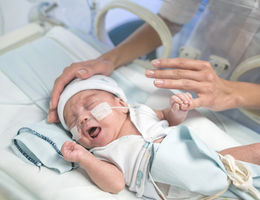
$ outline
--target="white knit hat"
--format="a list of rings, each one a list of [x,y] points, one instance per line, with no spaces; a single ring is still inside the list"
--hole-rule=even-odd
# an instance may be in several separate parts
[[[61,123],[66,130],[68,130],[68,128],[65,122],[63,114],[64,108],[67,102],[72,96],[81,91],[95,89],[99,90],[103,90],[111,93],[122,99],[124,102],[128,102],[127,101],[126,97],[123,91],[113,79],[107,76],[101,75],[96,75],[84,80],[80,79],[76,79],[71,82],[66,86],[61,95],[59,99],[58,107],[57,109],[59,118]]]

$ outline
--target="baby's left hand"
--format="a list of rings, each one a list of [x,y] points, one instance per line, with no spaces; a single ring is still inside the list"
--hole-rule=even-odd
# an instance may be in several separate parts
[[[65,160],[71,162],[80,162],[80,160],[88,151],[82,146],[78,144],[74,141],[73,142],[67,141],[62,145],[61,151],[63,156]]]
[[[191,94],[187,92],[185,93],[181,93],[174,95],[171,96],[170,102],[171,108],[175,108],[177,110],[187,111],[190,110],[190,109],[192,102],[193,99]]]

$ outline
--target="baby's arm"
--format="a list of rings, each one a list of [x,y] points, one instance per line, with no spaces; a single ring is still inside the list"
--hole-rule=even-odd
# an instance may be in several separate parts
[[[235,159],[260,165],[260,143],[253,143],[255,144],[251,144],[242,146],[234,147],[226,149],[223,150],[219,152],[223,156],[228,154],[232,155]]]
[[[170,108],[167,108],[163,110],[158,111],[158,110],[155,111],[159,119],[163,120],[163,119],[168,121],[171,126],[177,125],[184,121],[187,115],[187,114],[192,102],[192,95],[189,93],[182,93],[178,94],[171,96],[170,101]]]
[[[64,159],[70,162],[78,162],[84,169],[87,173],[93,182],[104,191],[112,193],[117,193],[124,189],[125,185],[124,177],[122,172],[114,165],[104,161],[102,161],[98,159],[86,149],[80,145],[75,143],[76,142],[70,142],[68,141],[63,144],[61,151],[64,157]]]

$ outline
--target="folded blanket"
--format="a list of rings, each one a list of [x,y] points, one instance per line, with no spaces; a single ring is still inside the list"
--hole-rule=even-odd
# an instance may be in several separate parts
[[[48,168],[53,169],[61,173],[67,172],[79,166],[76,164],[65,161],[60,151],[61,147],[65,141],[72,141],[71,137],[70,137],[68,132],[67,132],[59,126],[54,124],[50,124],[45,120],[38,123],[29,125],[20,129],[17,134],[12,141],[11,147],[18,157],[39,167],[41,166],[45,166]]]

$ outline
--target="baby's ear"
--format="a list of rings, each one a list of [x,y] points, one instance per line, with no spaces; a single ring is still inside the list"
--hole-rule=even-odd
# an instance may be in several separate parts
[[[117,98],[117,102],[119,105],[120,106],[124,107],[128,107],[128,104],[124,102],[121,98]],[[121,112],[128,113],[128,108],[124,109],[120,109],[123,111]]]

